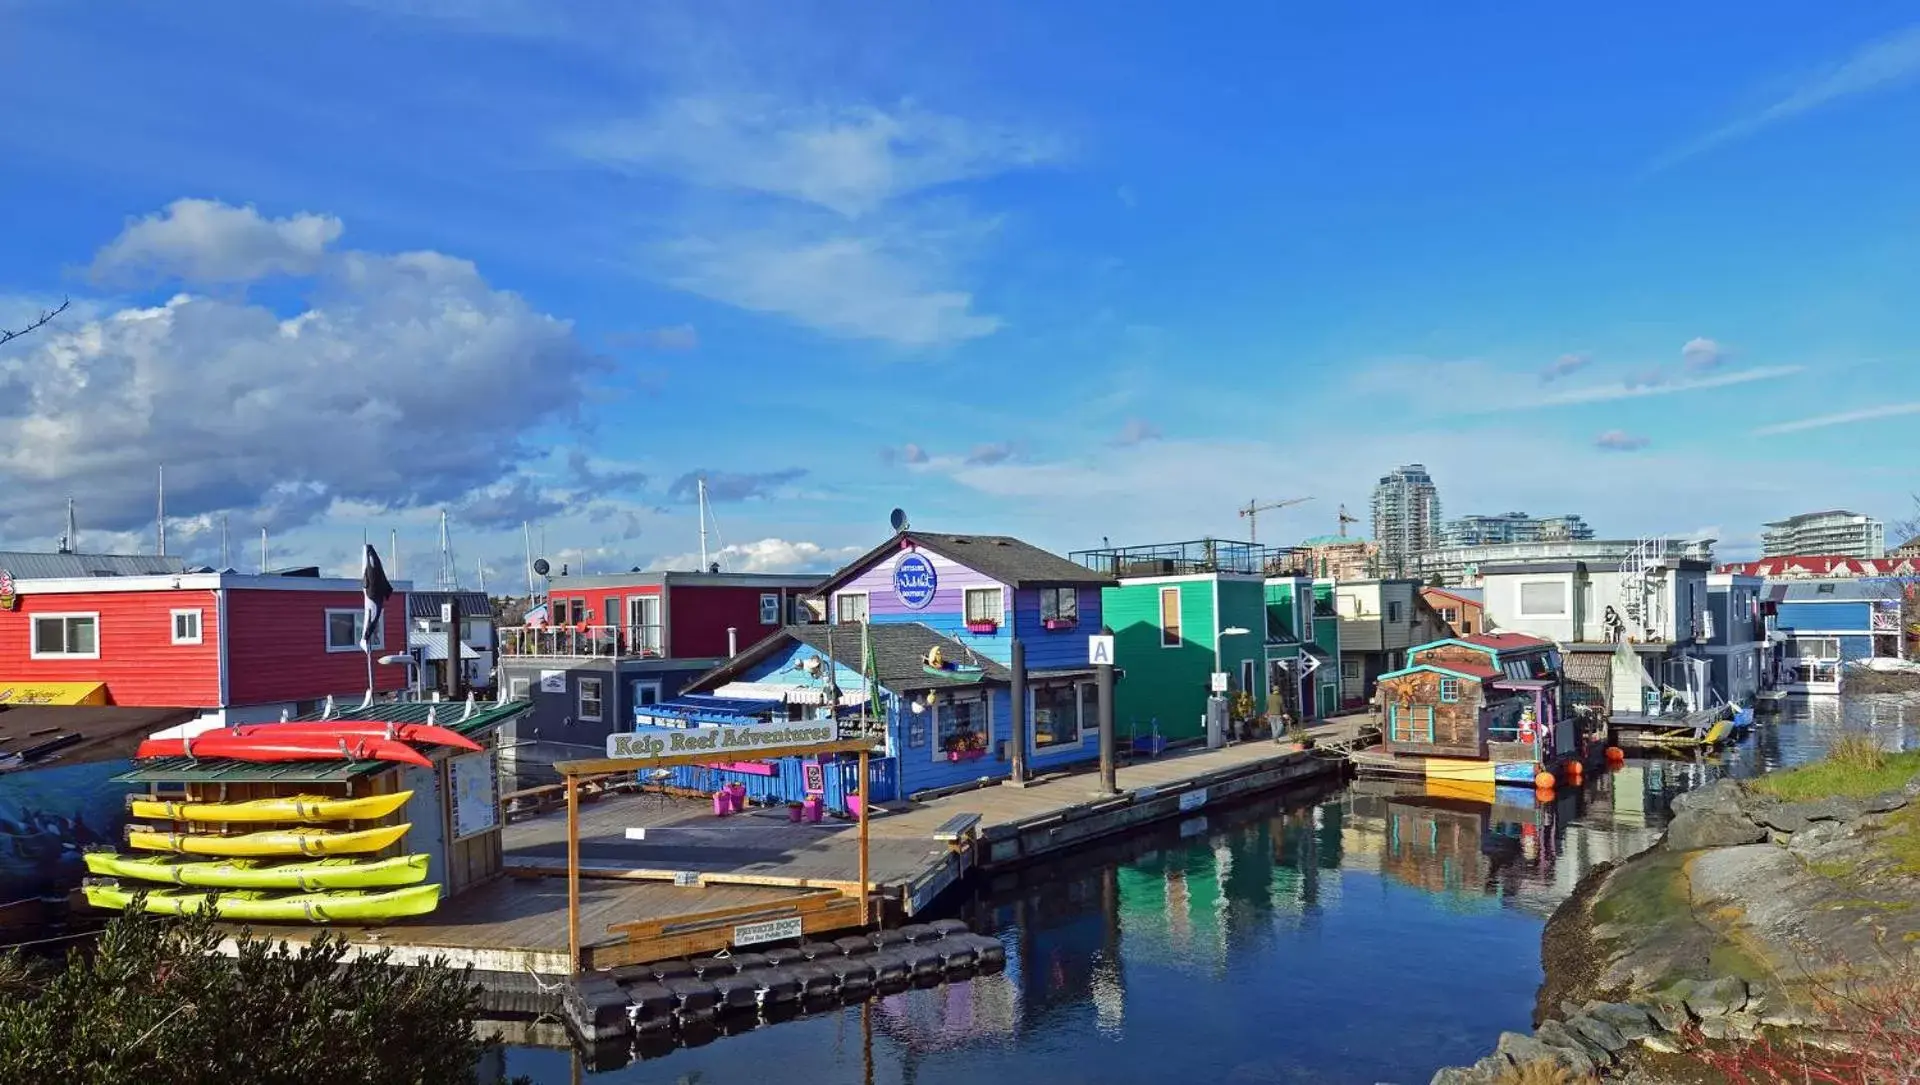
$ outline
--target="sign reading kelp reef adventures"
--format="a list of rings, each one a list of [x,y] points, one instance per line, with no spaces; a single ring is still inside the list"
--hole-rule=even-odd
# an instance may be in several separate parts
[[[608,735],[606,747],[607,757],[616,759],[665,757],[683,754],[750,754],[763,749],[775,749],[833,742],[837,736],[832,724],[771,724],[760,726],[712,726],[685,728],[648,728]]]

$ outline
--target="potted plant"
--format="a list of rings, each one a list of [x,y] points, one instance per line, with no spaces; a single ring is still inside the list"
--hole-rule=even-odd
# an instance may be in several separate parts
[[[1314,745],[1314,739],[1301,724],[1295,723],[1289,731],[1289,738],[1294,750],[1300,752],[1312,749]]]
[[[1044,618],[1042,624],[1045,629],[1054,631],[1071,629],[1077,626],[1077,617],[1058,617]]]
[[[801,822],[803,818],[803,803],[799,801],[790,801],[786,804],[788,811],[789,821],[796,824]]]
[[[998,621],[990,619],[968,619],[965,624],[968,631],[975,634],[990,635],[998,631]]]

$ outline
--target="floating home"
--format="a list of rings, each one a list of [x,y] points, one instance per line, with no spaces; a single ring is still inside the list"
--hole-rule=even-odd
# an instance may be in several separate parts
[[[686,692],[764,704],[748,714],[757,719],[871,714],[885,731],[884,755],[871,760],[875,802],[940,792],[1013,776],[1017,759],[1027,771],[1043,771],[1098,759],[1098,702],[1094,671],[1088,664],[1088,637],[1102,628],[1102,590],[1112,579],[1015,538],[906,531],[897,533],[822,583],[830,624],[785,627],[686,686]],[[777,766],[771,777],[763,770],[734,770],[751,793],[802,801],[785,783],[792,766]]]
[[[1145,752],[1164,744],[1198,740],[1206,735],[1205,714],[1217,675],[1225,675],[1226,694],[1254,718],[1304,722],[1330,715],[1337,707],[1338,629],[1331,611],[1332,584],[1296,574],[1294,552],[1229,540],[1203,540],[1078,551],[1073,560],[1097,571],[1114,575],[1118,582],[1103,592],[1107,623],[1114,630],[1116,661],[1128,671],[1128,681],[1115,689],[1118,737]]]
[[[1552,642],[1524,635],[1501,633],[1432,642],[1410,650],[1408,667],[1380,676],[1377,697],[1383,719],[1384,753],[1428,778],[1481,785],[1507,784],[1532,787],[1539,772],[1554,772],[1578,750],[1579,732],[1564,709],[1562,659]]]
[[[1779,636],[1773,647],[1772,666],[1788,693],[1831,694],[1840,693],[1845,663],[1899,655],[1902,638],[1900,620],[1904,585],[1888,580],[1805,580],[1768,584],[1761,602]]]

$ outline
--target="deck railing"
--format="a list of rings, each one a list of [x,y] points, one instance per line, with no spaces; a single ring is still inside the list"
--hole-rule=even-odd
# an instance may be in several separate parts
[[[658,658],[664,655],[663,627],[658,624],[643,625],[585,625],[554,627],[508,627],[500,630],[501,655],[505,656],[643,658]]]

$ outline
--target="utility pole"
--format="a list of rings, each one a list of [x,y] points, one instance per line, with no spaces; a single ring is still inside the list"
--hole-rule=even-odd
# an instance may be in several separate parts
[[[1257,517],[1260,512],[1276,510],[1288,507],[1312,500],[1312,497],[1299,497],[1264,504],[1252,499],[1248,504],[1237,511],[1240,516],[1249,520],[1249,543],[1257,543]]]

